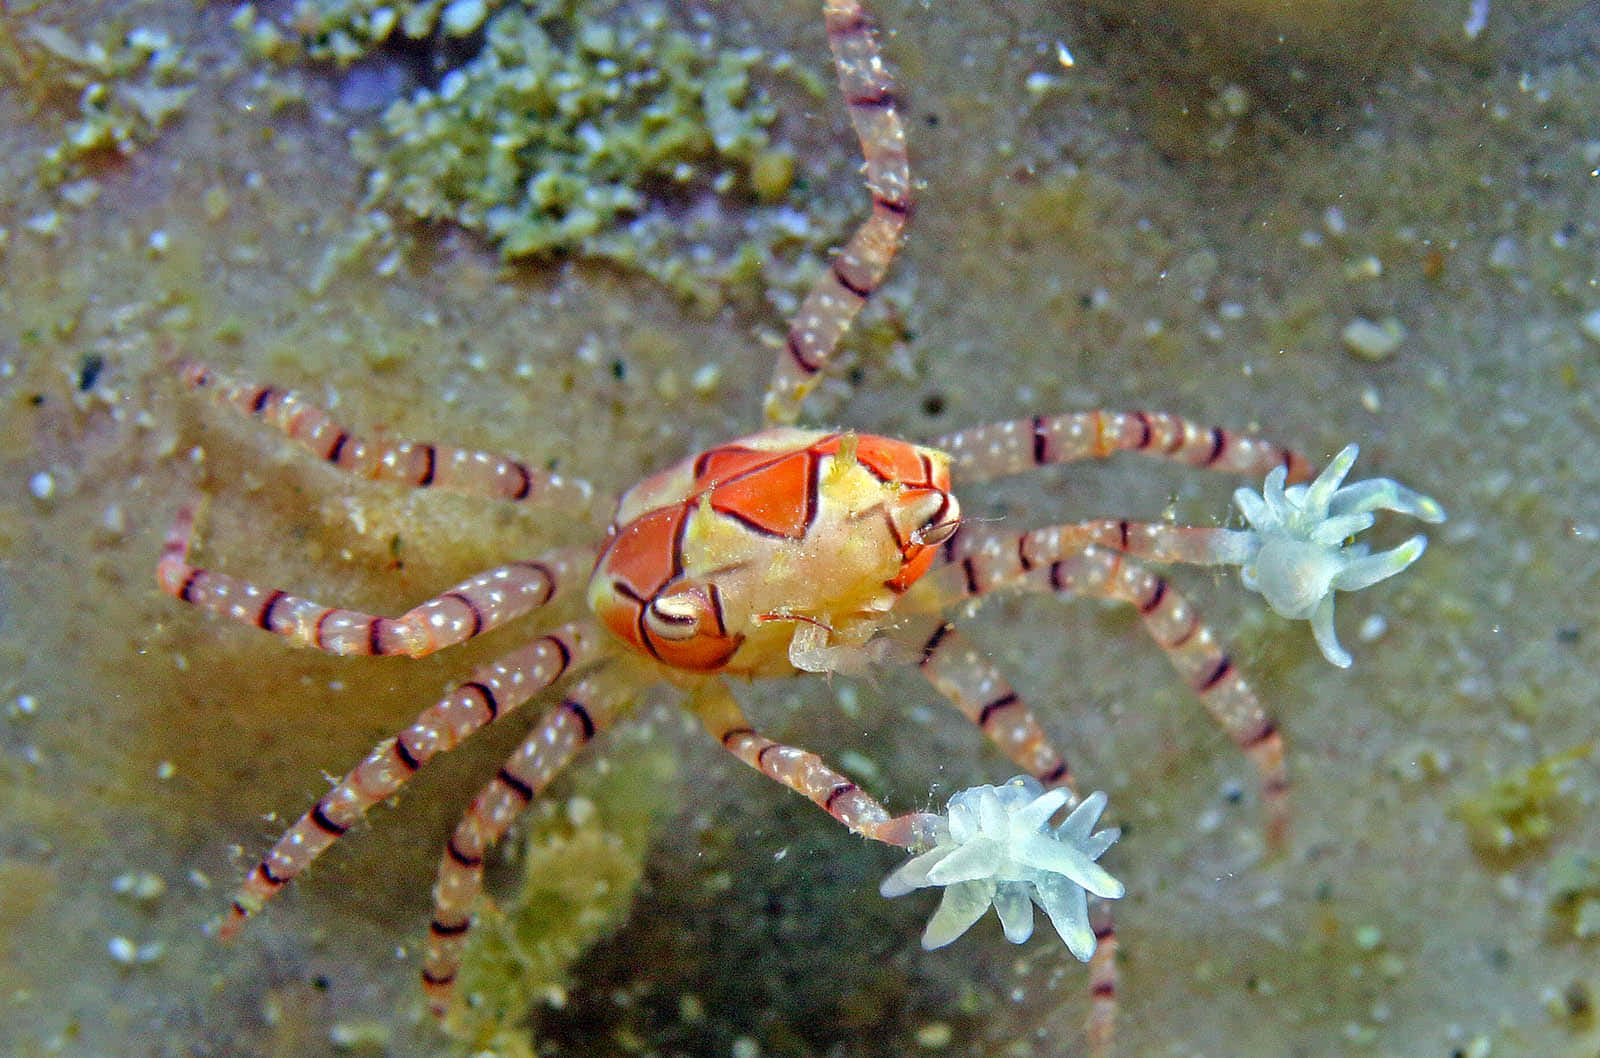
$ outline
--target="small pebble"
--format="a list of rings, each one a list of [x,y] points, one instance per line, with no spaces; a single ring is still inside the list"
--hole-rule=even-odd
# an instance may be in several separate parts
[[[1487,25],[1490,5],[1489,0],[1470,0],[1467,16],[1463,23],[1463,32],[1469,41],[1477,39]]]
[[[859,778],[865,782],[876,785],[881,775],[881,771],[875,761],[863,754],[852,750],[844,750],[838,756],[840,767],[853,778]]]
[[[1492,270],[1503,273],[1515,270],[1523,264],[1520,248],[1516,240],[1510,236],[1503,236],[1495,241],[1488,256],[1487,263]]]
[[[369,18],[367,30],[372,39],[378,41],[386,40],[399,20],[399,12],[391,7],[380,7],[372,12]]]
[[[1362,317],[1358,317],[1347,324],[1341,333],[1341,338],[1347,349],[1358,357],[1371,361],[1380,361],[1392,356],[1407,336],[1406,328],[1395,317],[1386,317],[1380,324]]]
[[[106,507],[102,513],[102,528],[108,533],[114,536],[120,536],[125,533],[127,526],[127,521],[124,509],[120,503],[112,503]]]
[[[107,945],[108,952],[115,961],[123,965],[146,964],[157,961],[165,953],[165,944],[159,940],[142,945],[137,945],[128,938],[119,935],[111,937]]]
[[[598,813],[597,806],[591,799],[581,796],[573,796],[567,803],[567,817],[572,826],[581,828],[594,820]]]
[[[669,367],[661,371],[658,375],[655,382],[655,393],[664,402],[670,402],[676,399],[681,391],[681,383],[677,372]]]
[[[83,179],[63,184],[58,188],[58,192],[64,201],[78,208],[84,208],[90,205],[99,197],[101,186],[95,179]]]
[[[455,37],[465,36],[477,30],[487,16],[487,6],[484,0],[454,0],[445,7],[440,19],[440,24],[447,35]]]
[[[55,493],[55,480],[52,474],[46,471],[40,471],[31,476],[28,483],[30,493],[38,500],[48,500]]]
[[[1057,78],[1047,73],[1036,71],[1031,73],[1025,78],[1024,87],[1031,94],[1037,96],[1049,91],[1057,82]]]
[[[220,184],[216,184],[207,189],[202,198],[202,209],[208,220],[214,223],[221,220],[227,214],[231,197],[225,186]]]
[[[1367,255],[1346,263],[1344,271],[1345,277],[1350,280],[1369,279],[1381,277],[1383,271],[1381,259],[1374,255]]]
[[[160,876],[150,872],[126,872],[113,879],[111,886],[113,892],[139,902],[152,902],[160,898],[166,891],[166,883]]]
[[[1362,1046],[1368,1046],[1376,1040],[1377,1032],[1374,1027],[1352,1021],[1346,1023],[1342,1030],[1343,1035],[1353,1043]]]
[[[388,1026],[380,1022],[369,1021],[365,1022],[337,1022],[329,1028],[329,1040],[337,1050],[369,1049],[376,1050],[385,1050],[390,1043],[392,1034]]]
[[[708,363],[697,369],[691,377],[690,384],[694,392],[700,396],[708,396],[716,390],[720,381],[721,369],[719,365],[712,363]]]
[[[23,223],[23,227],[35,234],[43,236],[56,234],[60,230],[61,224],[61,216],[58,211],[50,210],[27,218]]]
[[[1246,89],[1236,84],[1228,84],[1218,92],[1217,100],[1227,115],[1236,118],[1244,116],[1250,110],[1250,98]]]

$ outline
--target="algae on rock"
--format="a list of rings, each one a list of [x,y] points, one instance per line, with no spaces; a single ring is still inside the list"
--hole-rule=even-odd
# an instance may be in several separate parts
[[[1530,767],[1493,782],[1487,789],[1463,799],[1456,805],[1456,815],[1465,825],[1470,843],[1483,856],[1504,858],[1518,857],[1544,845],[1552,836],[1560,823],[1574,813],[1576,806],[1571,790],[1575,765],[1592,755],[1594,743],[1585,743],[1542,759]]]
[[[155,137],[163,126],[181,111],[193,91],[194,70],[181,49],[164,31],[139,26],[115,38],[82,42],[56,26],[36,21],[23,28],[16,61],[33,68],[33,81],[77,93],[77,113],[65,128],[59,142],[44,150],[37,169],[43,185],[55,188],[78,174],[78,163],[87,156],[103,150],[126,156]]]
[[[527,1029],[521,1026],[531,1007],[542,1000],[559,1006],[564,1000],[570,965],[592,944],[610,934],[626,920],[656,827],[675,802],[676,766],[671,748],[649,741],[647,734],[635,728],[615,734],[612,755],[577,773],[572,794],[563,802],[543,801],[533,809],[521,843],[520,883],[515,894],[497,904],[481,907],[458,980],[460,998],[449,1023],[450,1033],[478,1054],[516,1055],[533,1053]]]
[[[763,272],[779,246],[811,252],[833,235],[833,224],[812,225],[798,209],[781,205],[791,189],[791,153],[769,141],[775,109],[751,82],[752,69],[764,62],[776,70],[787,65],[753,48],[716,48],[678,26],[660,4],[614,5],[598,0],[543,0],[493,9],[478,3],[460,17],[461,36],[482,34],[481,49],[438,81],[390,104],[379,127],[355,136],[355,154],[369,167],[367,203],[426,220],[447,220],[486,234],[507,259],[573,253],[644,272],[686,299],[709,308],[721,301],[723,290]],[[332,2],[300,5],[308,54],[347,61],[397,30],[409,36],[456,35],[449,20],[459,5],[431,3],[375,8]],[[753,214],[741,223],[711,205],[731,193],[743,196]]]

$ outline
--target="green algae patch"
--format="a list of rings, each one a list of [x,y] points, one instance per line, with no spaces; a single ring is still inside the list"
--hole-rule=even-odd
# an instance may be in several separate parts
[[[1487,789],[1460,800],[1454,812],[1465,826],[1470,843],[1480,855],[1497,859],[1517,858],[1544,845],[1575,808],[1573,776],[1577,763],[1590,757],[1595,744],[1586,743],[1548,757],[1527,768],[1493,782]]]
[[[757,48],[715,48],[676,25],[664,7],[553,0],[492,10],[480,3],[458,2],[379,8],[348,4],[300,5],[307,54],[347,61],[391,34],[482,34],[482,48],[439,81],[389,105],[377,129],[362,130],[354,139],[355,155],[369,167],[367,205],[427,221],[445,220],[484,234],[507,259],[583,256],[649,275],[688,301],[715,309],[729,287],[741,286],[782,245],[815,249],[817,231],[784,206],[794,182],[791,152],[772,144],[768,132],[776,110],[752,80],[752,71],[766,60]],[[725,199],[750,212],[743,219],[720,207]]]
[[[313,59],[346,65],[366,56],[373,47],[389,40],[396,32],[414,41],[432,37],[446,8],[445,0],[415,0],[399,3],[382,0],[300,0],[294,5],[293,22],[306,54]],[[458,0],[450,5],[454,12],[449,20],[454,36],[478,28],[460,29],[470,22],[467,12],[476,9],[480,25],[486,6],[483,0]],[[275,30],[267,30],[274,39],[277,35]]]
[[[139,27],[104,40],[79,41],[56,26],[34,21],[21,31],[17,62],[27,73],[26,79],[45,97],[64,93],[76,96],[76,109],[57,142],[43,152],[37,170],[45,186],[75,186],[66,182],[81,174],[83,160],[98,154],[131,155],[138,147],[155,139],[161,128],[179,114],[193,91],[194,69],[179,46],[163,31]]]
[[[532,1054],[532,1041],[522,1023],[535,1002],[563,1005],[565,1001],[569,966],[594,942],[613,933],[625,920],[643,871],[645,857],[660,820],[676,801],[676,764],[670,748],[649,742],[647,734],[635,729],[617,735],[617,751],[576,777],[573,794],[563,803],[543,802],[534,808],[521,845],[520,884],[512,898],[481,910],[458,978],[459,1000],[448,1027],[475,1054],[510,1056]]]
[[[375,168],[373,179],[382,193],[421,219],[445,218],[488,233],[508,258],[582,247],[623,215],[641,212],[646,200],[638,185],[648,179],[687,184],[718,163],[749,164],[763,146],[770,108],[747,109],[749,55],[718,54],[708,64],[688,36],[668,29],[665,11],[647,7],[613,25],[588,22],[566,24],[567,45],[558,44],[551,18],[513,8],[497,14],[488,26],[485,47],[478,57],[447,75],[436,90],[424,90],[391,106],[383,118],[383,138],[358,140],[358,154]]]

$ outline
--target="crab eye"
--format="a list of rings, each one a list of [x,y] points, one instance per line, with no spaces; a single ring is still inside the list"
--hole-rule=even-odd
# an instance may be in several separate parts
[[[662,640],[672,642],[684,642],[702,635],[722,635],[719,612],[711,591],[702,585],[681,585],[658,595],[644,608],[643,619],[647,631]]]
[[[914,532],[911,537],[912,543],[925,547],[938,547],[948,541],[960,527],[960,518],[930,522]]]
[[[644,622],[651,633],[665,641],[683,641],[691,639],[698,633],[700,615],[691,597],[680,595],[657,597],[644,610]]]

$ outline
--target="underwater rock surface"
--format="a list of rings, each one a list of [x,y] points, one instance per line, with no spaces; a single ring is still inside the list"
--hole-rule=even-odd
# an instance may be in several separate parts
[[[1584,321],[1600,306],[1600,66],[1593,6],[1495,2],[1469,39],[1470,3],[1384,43],[1381,60],[1342,70],[1311,45],[1298,58],[1325,91],[1290,98],[1297,55],[1247,84],[1203,47],[1057,2],[940,9],[897,0],[875,4],[903,96],[918,201],[907,244],[851,339],[860,371],[823,394],[812,421],[924,439],[964,424],[1094,406],[1167,409],[1294,444],[1317,464],[1356,440],[1365,466],[1436,497],[1452,514],[1411,571],[1340,603],[1339,626],[1356,664],[1341,671],[1228,575],[1175,573],[1275,712],[1289,747],[1293,828],[1286,856],[1265,858],[1250,772],[1126,611],[1033,598],[994,600],[964,627],[1034,702],[1086,787],[1110,793],[1122,965],[1122,1054],[1593,1055],[1600,947],[1579,929],[1600,797],[1600,349]],[[352,605],[394,612],[498,560],[596,536],[581,522],[347,481],[181,394],[168,363],[187,355],[302,390],[360,427],[498,449],[617,490],[687,453],[750,430],[796,283],[787,261],[705,312],[643,273],[570,260],[508,266],[475,234],[370,215],[351,133],[378,120],[370,101],[346,107],[338,68],[266,57],[282,45],[241,35],[230,9],[151,1],[12,8],[0,22],[0,570],[0,1050],[8,1054],[443,1054],[450,1046],[422,1016],[415,978],[434,867],[451,823],[521,734],[491,731],[432,767],[223,948],[202,931],[265,845],[343,769],[521,631],[419,661],[319,657],[181,607],[155,589],[153,566],[172,512],[196,491],[208,495],[201,555],[221,568]],[[938,953],[917,943],[932,898],[880,899],[876,882],[899,861],[732,760],[655,694],[637,708],[651,739],[604,742],[552,795],[563,807],[590,785],[655,775],[665,793],[625,920],[541,993],[530,1030],[545,1054],[1044,1054],[1076,1052],[1087,1010],[1084,969],[1048,936],[1014,949],[987,920]],[[925,807],[1014,770],[909,670],[755,686],[742,695],[758,724],[835,761],[897,811]],[[869,208],[814,2],[707,4],[722,39],[793,57],[825,90],[771,75],[771,144],[790,153],[806,201],[796,240],[844,230]],[[1222,525],[1234,482],[1130,458],[962,491],[970,515],[1024,526],[1110,515]],[[737,193],[699,200],[683,222],[737,233],[763,205]],[[1400,323],[1404,340],[1376,361],[1349,353],[1340,336],[1357,319]],[[520,879],[514,863],[490,879],[506,895]],[[263,4],[256,19],[287,26],[285,6]]]

